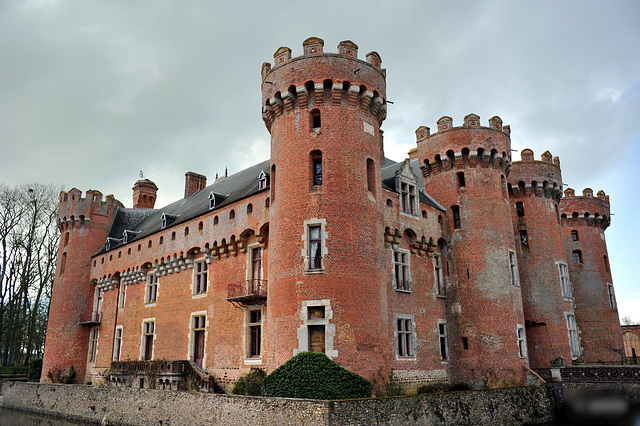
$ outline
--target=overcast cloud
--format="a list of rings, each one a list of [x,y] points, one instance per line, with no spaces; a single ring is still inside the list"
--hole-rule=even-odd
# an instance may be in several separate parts
[[[587,186],[610,194],[613,217],[607,236],[621,316],[630,315],[640,322],[640,293],[632,266],[636,264],[638,193],[640,142],[640,3],[636,1],[500,1],[461,2],[403,1],[249,1],[227,2],[195,1],[0,1],[0,182],[12,185],[35,181],[112,193],[127,206],[131,206],[131,188],[141,170],[159,186],[158,207],[183,196],[185,171],[207,174],[211,183],[217,173],[233,173],[269,157],[269,135],[260,117],[260,67],[281,45],[290,47],[294,56],[302,54],[302,43],[309,35],[324,38],[326,52],[336,52],[339,41],[350,39],[360,46],[359,57],[375,49],[381,56],[387,72],[388,118],[384,124],[386,156],[400,161],[415,144],[415,129],[422,124],[435,129],[438,118],[449,114],[459,126],[467,113],[478,113],[484,126],[492,115],[498,115],[511,126],[513,149],[533,148],[537,159],[546,150],[560,157],[565,183],[579,192]]]

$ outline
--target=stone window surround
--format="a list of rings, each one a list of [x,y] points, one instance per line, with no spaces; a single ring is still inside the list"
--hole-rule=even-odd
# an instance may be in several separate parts
[[[516,252],[513,250],[508,250],[508,261],[509,265],[510,275],[511,284],[516,287],[520,286],[519,274],[517,260]]]
[[[152,351],[150,359],[153,360],[155,353],[155,342],[157,338],[157,333],[156,320],[155,316],[150,318],[146,318],[142,320],[141,335],[141,342],[139,354],[139,358],[142,362],[144,360],[145,338],[145,324],[150,322],[154,323],[153,342],[152,347]]]
[[[581,346],[580,330],[579,329],[576,321],[574,312],[564,312],[564,314],[566,321],[571,354],[573,359],[575,359],[582,355],[583,349]],[[575,345],[578,353],[574,353],[574,347],[573,343],[572,330],[575,334]],[[572,317],[573,327],[570,327],[570,323],[569,318]]]
[[[442,298],[446,298],[445,287],[445,283],[443,269],[442,254],[437,253],[432,256],[432,262],[434,270],[434,287],[436,296]]]
[[[145,307],[151,307],[155,306],[158,298],[159,290],[159,275],[154,272],[149,272],[146,277],[145,292]],[[155,298],[153,301],[149,301],[149,294],[150,286],[151,282],[149,282],[155,278],[155,288],[156,286],[155,294]]]
[[[418,358],[416,357],[417,351],[417,340],[416,327],[414,315],[404,314],[394,314],[394,328],[395,354],[396,360],[401,361],[414,361]],[[410,355],[406,356],[399,356],[398,337],[398,320],[405,319],[411,320],[411,344]]]
[[[338,351],[334,349],[334,340],[336,333],[336,325],[329,322],[333,319],[333,309],[332,311],[330,300],[326,299],[320,300],[310,300],[302,301],[302,307],[300,313],[300,319],[303,323],[297,330],[298,348],[293,349],[293,355],[303,352],[309,351],[309,325],[325,325],[325,354],[332,359],[338,356]],[[325,310],[325,317],[321,319],[308,319],[308,307],[324,306]]]
[[[560,261],[555,261],[556,265],[558,265],[559,274],[561,287],[562,295],[565,301],[573,301],[572,287],[570,279],[568,266],[566,262]],[[563,276],[563,269],[565,273]]]
[[[122,345],[124,336],[123,335],[123,327],[122,325],[120,326],[116,326],[115,330],[114,339],[114,347],[112,357],[112,361],[120,361],[122,357]],[[120,331],[120,335],[119,344],[116,338],[118,334],[118,330]],[[116,359],[116,354],[120,355]],[[118,347],[115,346],[117,345]]]
[[[518,324],[517,327],[517,335],[518,349],[520,357],[520,358],[524,359],[528,357],[527,352],[527,345],[526,334],[524,325]],[[520,335],[521,330],[522,332],[522,338]]]
[[[305,270],[305,274],[309,274],[324,273],[325,269],[325,261],[328,250],[326,244],[328,238],[328,234],[326,231],[326,219],[312,218],[303,222],[304,226],[304,232],[301,238],[303,242],[303,247],[301,251],[301,255],[303,258]],[[310,269],[309,264],[310,261],[309,256],[309,228],[320,225],[321,243],[321,253],[322,257],[321,262],[321,268],[317,269]]]
[[[210,287],[210,280],[207,260],[203,257],[198,259],[194,259],[193,266],[193,273],[190,287],[191,289],[192,299],[206,297],[208,291]],[[205,283],[206,287],[206,291],[198,293],[196,293],[196,288],[197,266],[198,263],[204,263],[204,271],[201,271],[200,274],[206,274],[206,278]]]
[[[206,310],[201,311],[191,312],[188,325],[189,335],[187,351],[187,359],[193,361],[194,337],[193,325],[194,317],[199,316],[205,316],[205,323],[204,352],[202,366],[203,369],[206,369],[206,362],[207,358],[206,345],[208,339],[208,335],[209,317]],[[155,342],[155,335],[154,340]]]
[[[394,290],[398,292],[408,293],[412,293],[412,289],[411,258],[411,254],[409,250],[404,249],[397,247],[392,247],[392,285]],[[409,279],[408,288],[404,289],[399,287],[396,274],[396,264],[398,264],[395,259],[396,252],[398,253],[406,255],[407,262],[406,263],[406,268],[408,272]],[[405,265],[401,260],[400,264]]]
[[[261,326],[265,325],[264,324],[264,305],[248,305],[245,310],[244,333],[244,345],[243,343],[244,351],[244,365],[262,365],[262,350],[264,347],[264,333],[261,332],[260,341],[261,350],[260,351],[260,357],[248,357],[250,349],[250,328],[249,324],[254,324],[250,322],[250,312],[260,310],[261,312]]]

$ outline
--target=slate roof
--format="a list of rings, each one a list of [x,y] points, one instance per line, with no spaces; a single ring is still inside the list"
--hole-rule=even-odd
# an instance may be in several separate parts
[[[234,203],[240,200],[262,191],[269,191],[268,187],[262,190],[258,189],[258,177],[263,170],[269,177],[270,159],[262,162],[229,176],[217,179],[214,183],[195,193],[187,199],[181,199],[160,209],[141,209],[125,208],[119,209],[115,216],[109,235],[109,250],[113,249],[124,244],[123,232],[130,231],[127,243],[154,234],[162,229],[162,215],[165,214],[168,220],[166,228],[185,222],[210,211],[209,206],[209,195],[213,192],[216,196],[216,204],[214,210]],[[403,165],[386,158],[381,166],[383,188],[396,192],[395,183],[395,173]],[[421,189],[419,194],[421,202],[443,211],[446,210]],[[419,188],[423,187],[422,175],[417,160],[410,163],[419,181]],[[97,254],[107,252],[105,246]]]

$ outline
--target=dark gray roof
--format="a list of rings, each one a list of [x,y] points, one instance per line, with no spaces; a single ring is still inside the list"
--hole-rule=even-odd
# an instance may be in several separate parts
[[[447,210],[424,191],[424,183],[418,160],[414,160],[410,162],[411,167],[418,180],[418,188],[420,188],[419,193],[420,202],[445,212]],[[397,193],[396,185],[395,181],[396,173],[401,167],[403,163],[399,162],[400,163],[392,163],[386,166],[383,165],[381,172],[382,184],[383,188]]]
[[[232,175],[217,179],[214,183],[195,193],[188,198],[178,200],[173,203],[158,209],[140,209],[122,208],[117,212],[109,234],[110,250],[124,244],[124,232],[129,230],[128,242],[140,239],[162,230],[162,215],[166,214],[168,228],[187,221],[210,211],[209,206],[209,195],[213,192],[216,197],[215,209],[226,206],[257,193],[269,189],[258,190],[258,178],[262,171],[269,177],[270,160],[266,160]],[[383,187],[395,192],[395,172],[401,167],[402,163],[397,163],[392,160],[385,158],[381,166]],[[442,210],[446,210],[421,190],[419,195],[421,202]],[[411,165],[420,182],[422,188],[422,177],[417,161],[412,161]],[[106,252],[105,246],[98,254]]]

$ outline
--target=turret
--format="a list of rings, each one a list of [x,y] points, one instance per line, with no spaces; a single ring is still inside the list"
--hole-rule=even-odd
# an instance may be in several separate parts
[[[515,161],[508,177],[508,186],[519,264],[530,366],[546,377],[550,376],[550,363],[560,356],[567,361],[578,358],[581,354],[579,339],[579,331],[575,326],[574,300],[572,294],[561,228],[558,204],[562,195],[562,176],[558,157],[553,157],[549,151],[542,154],[540,160],[535,160],[533,150],[526,149],[521,152],[521,161]]]
[[[606,362],[611,363],[624,362],[622,339],[613,284],[604,232],[610,223],[610,209],[609,198],[603,190],[594,195],[592,188],[583,189],[582,196],[576,196],[573,189],[569,188],[564,191],[565,197],[560,200],[560,208],[563,237],[576,306],[575,311],[577,323],[582,335],[584,360],[588,363]]]
[[[133,209],[153,209],[156,201],[158,189],[154,182],[153,182],[148,179],[140,179],[134,184],[133,191]]]
[[[57,267],[53,285],[42,373],[42,380],[47,380],[47,373],[57,367],[67,371],[73,366],[77,373],[77,380],[84,379],[89,353],[89,337],[91,333],[99,333],[100,323],[100,295],[96,293],[94,284],[89,281],[91,256],[100,250],[103,245],[116,212],[124,206],[110,194],[104,201],[100,192],[88,190],[84,199],[80,190],[74,188],[67,192],[61,191],[58,218],[58,227],[61,233]]]
[[[313,37],[304,42],[302,56],[292,58],[290,49],[282,46],[274,55],[274,66],[265,62],[262,68],[262,89],[263,119],[271,135],[271,194],[270,227],[276,237],[270,245],[268,323],[271,337],[264,355],[273,357],[270,364],[278,366],[300,351],[322,351],[342,365],[369,378],[383,365],[383,359],[390,356],[392,337],[381,331],[390,329],[393,319],[382,310],[383,293],[379,286],[386,285],[386,278],[378,265],[384,264],[381,179],[380,166],[383,157],[381,125],[386,115],[385,75],[378,53],[369,53],[365,62],[357,58],[358,48],[352,41],[340,42],[337,53],[324,53],[324,40]],[[358,352],[365,347],[372,356],[365,359]]]
[[[522,345],[525,340],[524,321],[512,221],[508,201],[506,177],[511,169],[510,148],[510,128],[498,117],[490,118],[488,127],[481,127],[479,115],[470,114],[465,117],[462,127],[454,127],[452,117],[443,117],[437,122],[438,132],[432,135],[426,126],[420,127],[416,133],[419,159],[427,193],[447,209],[445,231],[452,266],[447,289],[447,319],[451,355],[451,372],[453,381],[478,382],[478,377],[485,377],[486,383],[476,383],[494,385],[503,380],[524,382],[528,366],[526,350]]]

